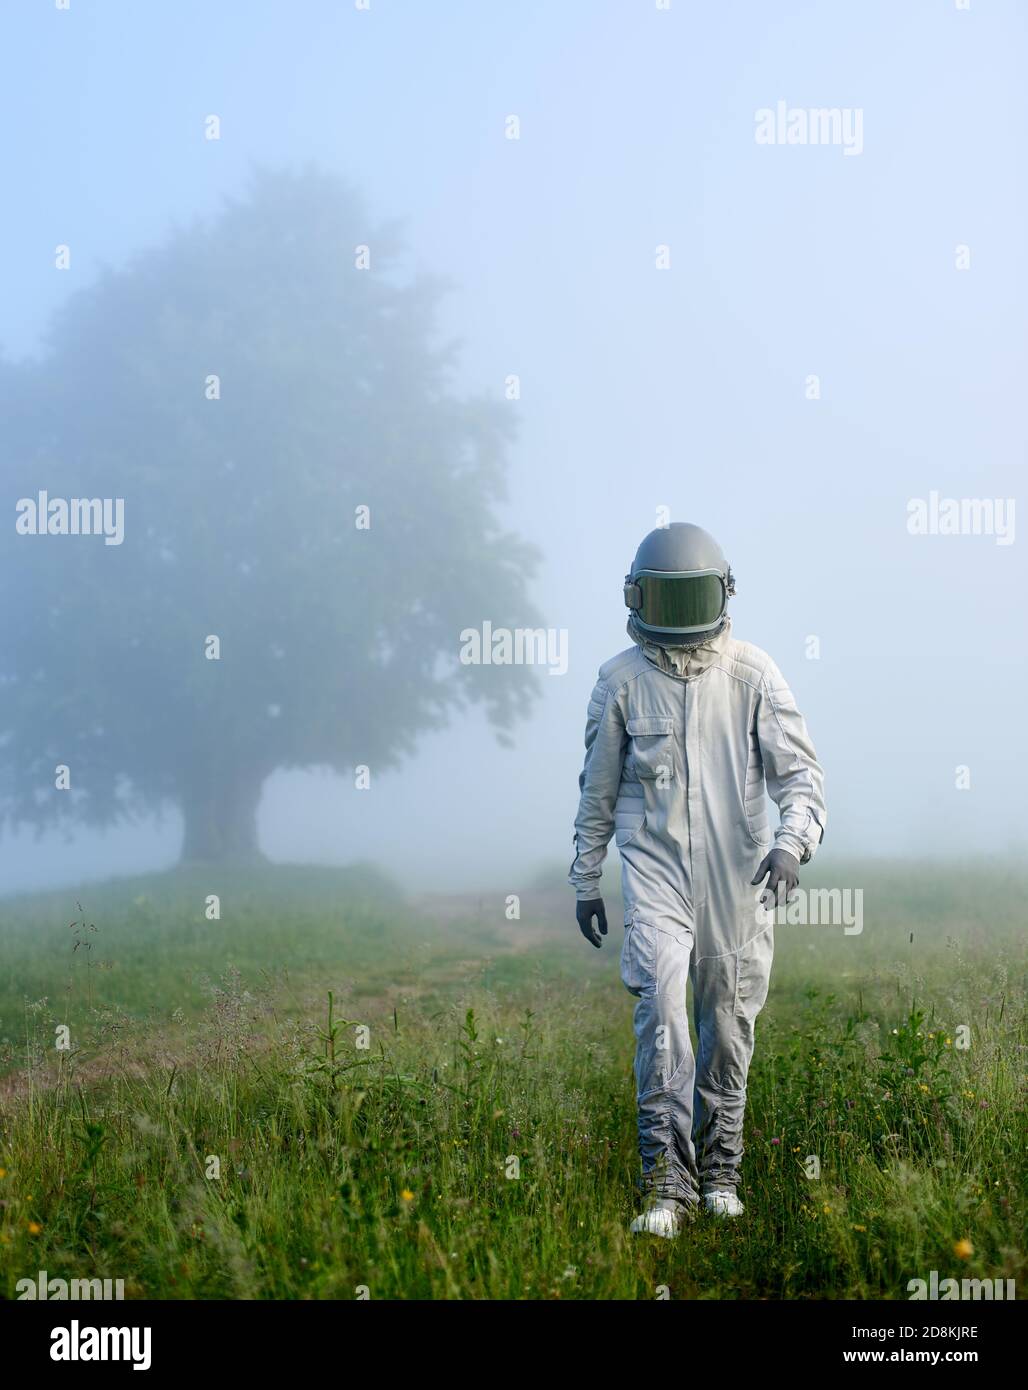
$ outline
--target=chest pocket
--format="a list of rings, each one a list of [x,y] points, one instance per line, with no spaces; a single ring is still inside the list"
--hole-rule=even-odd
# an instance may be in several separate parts
[[[659,716],[638,716],[626,720],[626,731],[630,740],[629,754],[634,771],[640,779],[655,780],[665,784],[674,778],[674,722],[671,717]]]

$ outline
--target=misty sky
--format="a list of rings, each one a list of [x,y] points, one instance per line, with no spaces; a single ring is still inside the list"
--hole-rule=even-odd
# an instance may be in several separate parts
[[[1014,498],[1020,508],[1025,451],[1026,195],[1023,106],[1028,12],[1012,0],[908,0],[654,5],[654,0],[373,0],[365,13],[346,1],[72,0],[70,11],[19,0],[0,19],[0,102],[5,133],[1,346],[12,359],[42,352],[50,314],[77,288],[242,192],[254,167],[316,164],[349,177],[377,217],[403,220],[409,267],[451,277],[443,329],[463,342],[454,390],[502,395],[510,372],[523,383],[505,521],[544,553],[534,597],[547,625],[569,630],[569,671],[539,678],[540,702],[504,750],[477,715],[425,740],[421,757],[360,793],[330,775],[276,775],[261,809],[262,846],[273,859],[380,860],[408,888],[498,884],[514,892],[533,865],[569,861],[586,704],[598,664],[628,644],[620,585],[635,549],[663,506],[717,535],[737,574],[734,633],[770,651],[794,689],[825,767],[829,820],[823,854],[946,854],[1023,848],[1024,542],[1002,545],[992,536],[910,536],[906,516],[910,498]],[[177,818],[113,835],[0,841],[0,882],[7,890],[166,865],[176,857]],[[758,145],[754,113],[776,104],[861,109],[863,148]],[[72,246],[72,271],[54,271],[56,244]],[[204,119],[220,116],[221,140],[204,141]],[[971,790],[955,789],[956,766],[970,767]],[[670,270],[655,269],[657,246],[670,247]],[[509,115],[520,117],[520,140],[503,136]],[[809,375],[820,377],[820,400],[805,398]],[[957,246],[969,247],[970,269],[957,269]],[[820,638],[820,660],[806,658],[809,636]],[[13,534],[15,495],[3,501]]]

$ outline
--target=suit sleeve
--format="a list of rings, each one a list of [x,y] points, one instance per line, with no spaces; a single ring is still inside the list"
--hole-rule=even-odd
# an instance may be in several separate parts
[[[769,661],[761,679],[757,717],[757,730],[768,792],[780,811],[780,824],[775,836],[775,846],[796,855],[801,864],[809,861],[823,839],[826,816],[823,785],[824,776],[804,720],[798,709],[792,693],[774,662]]]
[[[620,710],[606,683],[602,679],[597,682],[589,701],[585,738],[585,762],[579,779],[580,799],[575,825],[576,856],[571,866],[568,881],[575,888],[578,901],[586,901],[600,896],[599,884],[609,842],[614,832],[614,808],[620,783],[627,738]]]

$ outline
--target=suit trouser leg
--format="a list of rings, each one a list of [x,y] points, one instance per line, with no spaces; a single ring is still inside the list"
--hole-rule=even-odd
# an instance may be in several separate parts
[[[639,1145],[643,1171],[643,1187],[650,1195],[695,1204],[699,1191],[692,1133],[695,1063],[688,1024],[687,993],[692,942],[691,930],[683,927],[662,928],[637,920],[627,926],[621,964],[623,984],[638,999],[634,1013],[636,1049],[634,1066],[637,1092]]]
[[[754,1048],[755,1021],[767,997],[774,940],[769,929],[736,952],[696,960],[691,968],[698,1047],[694,1105],[695,1125],[694,1136],[702,1192],[736,1187],[740,1179],[748,1072]]]

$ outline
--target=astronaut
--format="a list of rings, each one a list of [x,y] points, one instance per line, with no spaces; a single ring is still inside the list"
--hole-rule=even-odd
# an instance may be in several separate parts
[[[738,1216],[743,1120],[755,1021],[766,999],[773,952],[773,916],[766,908],[785,901],[823,838],[825,823],[823,775],[803,718],[778,668],[765,652],[732,636],[727,604],[735,589],[732,572],[715,538],[695,525],[676,523],[649,533],[638,549],[624,589],[633,646],[604,664],[590,698],[570,882],[577,892],[577,920],[584,937],[599,948],[608,926],[598,883],[612,833],[621,856],[625,932],[620,964],[622,981],[634,997],[635,1071],[644,1206],[630,1230],[672,1238],[700,1205],[720,1216]],[[691,980],[697,1048],[693,1055],[685,1000]],[[778,806],[779,824],[772,837],[765,791]]]

